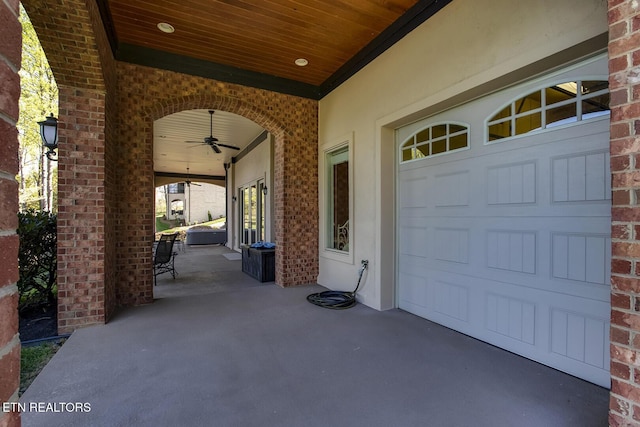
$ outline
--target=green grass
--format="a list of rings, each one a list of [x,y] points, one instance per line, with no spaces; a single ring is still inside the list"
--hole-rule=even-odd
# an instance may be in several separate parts
[[[19,391],[19,395],[22,395],[41,371],[64,343],[64,341],[58,342],[50,342],[21,348],[21,354],[20,387]]]
[[[212,221],[209,221],[192,225],[176,227],[167,229],[161,231],[168,234],[187,230],[191,227],[200,226],[204,226],[215,227],[223,224],[226,222],[226,218],[225,217],[219,218]],[[162,230],[157,229],[156,229],[158,233]]]
[[[170,226],[163,220],[162,221],[162,216],[156,216],[156,231],[159,232],[163,232],[169,229]]]

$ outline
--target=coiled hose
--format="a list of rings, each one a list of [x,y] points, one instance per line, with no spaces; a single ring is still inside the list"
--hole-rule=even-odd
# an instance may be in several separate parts
[[[337,310],[350,308],[356,305],[356,294],[359,287],[364,272],[368,265],[368,260],[361,260],[362,265],[359,271],[359,278],[356,287],[352,292],[344,291],[327,291],[311,294],[307,296],[307,300],[311,303],[318,306],[330,309],[334,309]]]

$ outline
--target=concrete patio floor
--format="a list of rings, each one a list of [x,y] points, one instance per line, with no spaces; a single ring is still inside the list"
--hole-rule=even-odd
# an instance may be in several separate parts
[[[58,412],[23,412],[23,426],[360,426],[367,427],[380,426],[536,426],[607,426],[609,391],[478,341],[397,309],[382,313],[361,305],[342,311],[327,310],[307,303],[305,296],[323,289],[316,285],[283,289],[272,283],[260,283],[241,273],[240,260],[226,260],[227,248],[215,247],[190,247],[178,255],[176,264],[179,274],[175,281],[168,275],[159,276],[155,304],[121,310],[107,325],[76,330],[21,398],[21,404],[56,403]],[[63,403],[86,403],[91,412],[67,412]]]

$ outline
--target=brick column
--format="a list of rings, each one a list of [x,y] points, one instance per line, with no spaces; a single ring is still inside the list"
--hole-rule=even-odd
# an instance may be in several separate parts
[[[105,192],[105,97],[103,91],[85,90],[59,85],[59,97],[58,204],[58,325],[59,333],[71,332],[78,327],[105,323]]]
[[[20,82],[18,74],[21,61],[21,27],[18,21],[19,9],[17,0],[1,0],[0,5],[0,78],[0,257],[2,264],[0,271],[0,406],[6,402],[16,402],[18,398],[20,359],[20,344],[18,332],[18,292],[16,284],[18,277],[18,252],[19,242],[17,234],[18,186],[15,177],[18,172],[18,141],[16,125],[18,118],[18,104],[20,92]],[[14,427],[20,425],[20,417],[18,412],[3,412],[0,408],[0,427],[9,426]]]
[[[318,271],[318,194],[317,151],[317,139],[307,143],[303,138],[296,139],[285,136],[276,137],[274,175],[274,200],[276,255],[276,284],[286,287],[317,282]]]
[[[640,7],[637,1],[609,0],[609,60],[611,103],[611,161],[613,197],[612,216],[611,372],[612,382],[609,422],[611,426],[640,426],[640,182]]]

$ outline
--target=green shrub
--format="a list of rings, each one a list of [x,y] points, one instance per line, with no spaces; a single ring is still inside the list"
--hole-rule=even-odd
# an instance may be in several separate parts
[[[18,213],[19,223],[17,231],[20,239],[19,254],[19,274],[18,287],[20,295],[19,309],[22,310],[34,305],[51,304],[56,303],[57,255],[57,228],[56,215],[43,211],[28,210]]]

